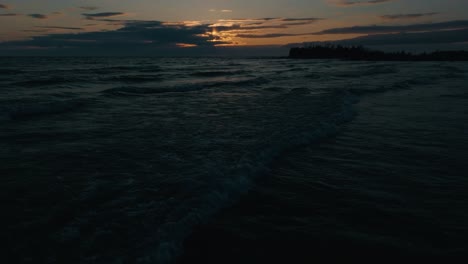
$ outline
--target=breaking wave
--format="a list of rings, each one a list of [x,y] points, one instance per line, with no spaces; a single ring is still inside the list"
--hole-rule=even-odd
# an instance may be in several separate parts
[[[183,242],[194,225],[199,224],[220,209],[233,203],[252,186],[254,180],[267,171],[270,164],[273,160],[286,150],[302,145],[306,145],[337,133],[343,123],[350,121],[354,116],[353,104],[357,102],[357,97],[349,93],[343,92],[336,92],[316,102],[314,108],[322,107],[322,115],[317,120],[317,116],[307,116],[308,113],[301,113],[299,117],[288,117],[294,122],[290,122],[289,126],[281,128],[277,131],[271,131],[270,135],[259,141],[256,146],[252,146],[252,151],[247,153],[239,160],[233,164],[223,164],[222,168],[213,163],[203,168],[216,180],[210,188],[205,190],[200,196],[180,204],[174,209],[174,216],[169,215],[167,219],[179,219],[175,221],[168,221],[160,226],[157,233],[158,243],[157,250],[147,258],[147,262],[166,263],[171,263],[181,254],[183,247]],[[284,97],[292,106],[295,100],[301,95],[294,92]]]

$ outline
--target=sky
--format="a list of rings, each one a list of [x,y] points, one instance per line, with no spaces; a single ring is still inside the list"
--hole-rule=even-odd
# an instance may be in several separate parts
[[[218,50],[257,48],[286,47],[318,42],[331,42],[381,46],[392,46],[411,45],[421,47],[428,46],[465,47],[468,42],[468,0],[257,0],[40,0],[0,0],[0,55],[12,55],[38,52],[46,54],[125,53],[155,54],[175,51],[185,53]]]

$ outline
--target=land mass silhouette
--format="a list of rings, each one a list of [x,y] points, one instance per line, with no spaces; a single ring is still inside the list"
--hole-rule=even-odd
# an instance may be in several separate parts
[[[314,45],[316,46],[302,47],[295,47],[290,49],[289,56],[290,58],[299,59],[332,59],[355,60],[384,61],[468,61],[468,51],[435,51],[431,53],[425,53],[415,54],[404,51],[396,52],[387,52],[368,49],[361,46],[322,45]]]

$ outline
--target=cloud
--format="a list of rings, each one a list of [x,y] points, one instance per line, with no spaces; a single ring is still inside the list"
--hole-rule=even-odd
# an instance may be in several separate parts
[[[219,37],[208,34],[212,30],[207,25],[195,26],[191,27],[185,26],[168,26],[160,21],[132,21],[127,23],[121,28],[116,30],[106,31],[75,33],[53,34],[32,37],[31,39],[20,41],[15,41],[0,43],[0,48],[13,47],[19,48],[24,47],[36,47],[57,49],[60,48],[95,48],[99,50],[115,49],[132,50],[139,48],[176,47],[178,43],[184,43],[188,45],[207,46],[213,46],[217,44],[223,44]],[[70,29],[77,30],[80,28],[54,27],[43,27],[35,32],[41,32],[48,29]]]
[[[232,13],[233,11],[234,10],[226,9],[219,10],[215,9],[210,9],[207,11],[211,12],[215,12],[228,13]]]
[[[308,25],[325,19],[321,18],[310,17],[306,18],[269,18],[247,19],[235,19],[219,20],[218,23],[212,25],[209,27],[215,28],[219,33],[221,35],[227,38],[251,38],[249,39],[258,38],[271,38],[288,37],[310,35],[313,33],[292,33],[284,32],[290,28],[303,25]],[[265,34],[261,34],[261,30],[274,29],[281,32],[274,32]]]
[[[35,13],[37,14],[28,14],[29,17],[37,19],[48,19],[48,16],[44,14],[39,14]]]
[[[334,28],[321,31],[313,34],[315,35],[336,34],[380,34],[389,33],[410,32],[427,31],[444,30],[459,29],[468,28],[468,20],[459,20],[455,21],[451,21],[438,23],[418,24],[414,24],[395,26],[380,26],[376,25],[366,26],[358,26],[338,28]]]
[[[295,34],[288,32],[290,28],[302,25],[314,23],[323,19],[314,17],[302,18],[264,18],[219,20],[214,24],[201,21],[187,21],[175,22],[128,20],[115,19],[112,17],[125,14],[120,12],[106,12],[91,14],[81,14],[85,17],[91,16],[93,21],[107,22],[121,27],[115,30],[88,32],[79,32],[82,28],[57,25],[37,27],[27,32],[42,33],[25,40],[0,43],[0,51],[8,47],[18,49],[25,47],[38,47],[49,50],[59,50],[68,49],[98,52],[99,51],[105,52],[115,50],[123,50],[129,52],[137,50],[139,52],[143,50],[173,48],[173,49],[190,47],[198,49],[211,47],[236,45],[240,39],[292,37],[297,36],[308,35],[312,33],[301,33]],[[57,34],[57,30],[68,30],[68,33]],[[268,29],[277,31],[263,34]]]
[[[343,7],[359,6],[364,5],[368,5],[381,4],[393,1],[396,1],[394,0],[328,0],[328,2],[336,6]]]
[[[289,22],[287,23],[286,23],[281,24],[287,27],[296,26],[307,25],[315,23],[319,21],[326,20],[322,18],[284,18],[280,20],[283,22]]]
[[[237,37],[242,38],[273,38],[286,37],[299,36],[303,36],[312,35],[312,33],[300,33],[296,34],[284,33],[272,33],[270,34],[237,34]]]
[[[28,16],[32,18],[39,19],[43,19],[43,20],[51,18],[55,16],[59,16],[63,14],[62,12],[53,12],[50,14],[41,14],[37,13],[29,14],[25,15]]]
[[[410,45],[419,44],[423,45],[438,44],[448,44],[468,42],[468,29],[460,29],[456,30],[447,30],[431,32],[409,33],[387,34],[383,34],[364,36],[346,40],[339,41],[335,42],[347,45],[362,45],[367,46],[390,45]]]
[[[248,19],[235,19],[217,20],[219,21],[211,26],[219,28],[222,30],[237,29],[249,30],[270,29],[284,29],[295,26],[306,25],[314,23],[325,19],[321,18],[315,18],[309,17],[311,18],[270,18]]]
[[[11,7],[10,6],[6,4],[1,4],[0,2],[0,9],[10,9]]]
[[[130,50],[142,47],[211,47],[221,45],[232,45],[236,43],[236,38],[272,38],[305,35],[307,34],[292,34],[285,32],[266,34],[255,34],[257,30],[272,29],[285,29],[292,27],[294,23],[312,23],[321,19],[315,18],[270,18],[254,19],[220,20],[218,24],[211,24],[194,21],[171,23],[161,21],[115,20],[106,18],[124,14],[119,12],[106,12],[93,14],[83,14],[86,18],[90,15],[98,21],[107,20],[123,25],[119,29],[107,31],[73,33],[51,34],[33,37],[29,40],[10,42],[1,44],[18,47],[31,46],[51,48],[93,48],[112,49],[117,47]],[[42,30],[62,29],[76,31],[82,28],[56,26],[36,27],[36,32],[43,32]],[[253,26],[253,22],[261,23]]]
[[[45,29],[30,29],[26,30],[22,30],[22,32],[36,33],[40,33],[49,32],[49,30]]]
[[[384,15],[379,17],[386,20],[391,20],[408,19],[413,19],[417,18],[433,16],[441,13],[434,12],[430,12],[432,13],[420,13],[406,14],[402,14]]]
[[[55,29],[64,30],[82,30],[82,28],[72,27],[51,26],[36,26],[35,29],[30,29],[22,30],[22,32],[39,33],[50,32],[50,31]]]
[[[99,9],[99,7],[93,6],[81,6],[77,8],[84,10],[91,11]]]
[[[95,19],[112,17],[124,15],[127,13],[119,12],[102,12],[100,13],[83,13],[82,15],[86,17],[86,19],[91,20]]]
[[[72,30],[81,30],[84,28],[74,27],[70,27],[54,26],[36,26],[36,28],[51,29],[55,29]]]
[[[323,18],[319,18],[311,17],[309,18],[282,18],[281,21],[290,22],[290,21],[294,22],[295,21],[305,21],[314,22],[316,21],[323,20]]]

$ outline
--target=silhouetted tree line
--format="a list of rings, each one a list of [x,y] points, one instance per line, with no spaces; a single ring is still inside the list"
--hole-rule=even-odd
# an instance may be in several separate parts
[[[361,46],[324,45],[316,45],[312,46],[299,48],[290,48],[289,58],[312,59],[333,59],[356,60],[387,61],[468,61],[468,51],[437,51],[430,53],[413,54],[405,51],[395,52],[386,52],[367,49]]]

